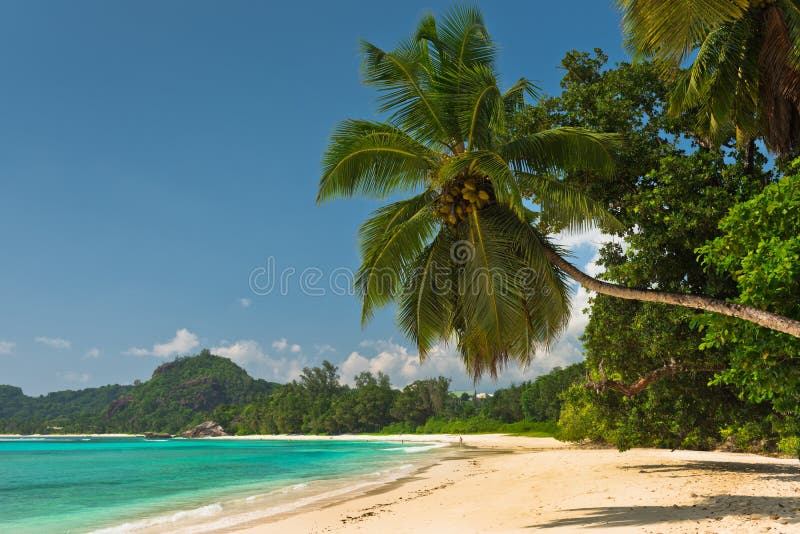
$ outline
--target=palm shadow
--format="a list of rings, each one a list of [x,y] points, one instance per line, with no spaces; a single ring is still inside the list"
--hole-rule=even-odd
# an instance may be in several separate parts
[[[690,471],[722,472],[761,475],[757,478],[772,480],[779,480],[787,482],[800,482],[800,463],[771,464],[761,463],[703,460],[701,461],[686,461],[682,463],[664,465],[662,464],[623,466],[622,469],[629,470],[636,470],[641,473],[658,473],[670,478],[682,478],[694,476]]]
[[[720,520],[728,516],[756,515],[778,521],[783,524],[800,525],[800,497],[788,497],[739,495],[704,495],[692,504],[674,505],[614,506],[590,508],[578,508],[561,511],[574,516],[533,525],[527,528],[554,528],[558,527],[587,528],[638,527],[668,521],[673,522],[710,520]],[[621,467],[626,470],[635,470],[641,473],[651,473],[670,478],[702,477],[704,472],[713,473],[738,473],[752,475],[757,479],[790,483],[800,483],[800,464],[776,464],[704,460],[700,461],[687,461],[675,464],[632,465]]]
[[[718,495],[708,497],[692,505],[652,506],[621,506],[571,509],[562,511],[568,513],[576,513],[581,517],[568,517],[526,527],[540,529],[563,527],[605,529],[615,527],[640,527],[666,521],[673,522],[710,520],[719,520],[731,515],[741,516],[757,515],[787,524],[798,525],[800,521],[797,512],[800,508],[800,497],[764,497],[741,495]]]

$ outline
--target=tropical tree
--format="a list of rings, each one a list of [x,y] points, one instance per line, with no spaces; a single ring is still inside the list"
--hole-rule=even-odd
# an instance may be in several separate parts
[[[782,156],[796,151],[800,142],[800,3],[796,0],[705,0],[701,2],[682,0],[616,0],[623,14],[623,24],[629,46],[635,54],[654,58],[663,62],[669,68],[677,67],[694,55],[689,68],[679,74],[670,105],[674,112],[691,111],[696,114],[698,135],[710,144],[718,145],[735,131],[737,140],[745,145],[762,136],[769,148]]]
[[[543,214],[569,231],[579,230],[595,224],[613,228],[615,220],[602,206],[562,181],[563,172],[587,167],[609,173],[617,137],[566,126],[515,136],[509,134],[510,115],[523,106],[525,95],[535,95],[535,87],[523,77],[504,92],[499,89],[494,63],[495,49],[478,10],[466,7],[451,10],[439,24],[432,15],[423,18],[414,36],[389,53],[369,43],[362,42],[364,80],[380,92],[379,111],[389,114],[386,122],[346,120],[336,128],[324,157],[317,202],[362,194],[382,199],[399,192],[413,192],[413,196],[378,209],[360,228],[361,265],[355,284],[363,305],[362,320],[368,322],[376,309],[396,300],[400,327],[417,345],[421,359],[426,357],[436,343],[455,341],[468,369],[477,377],[488,371],[493,377],[511,358],[526,365],[538,348],[549,346],[563,330],[569,318],[569,289],[564,274],[592,290],[624,298],[670,303],[719,312],[800,336],[800,322],[754,308],[701,296],[629,288],[594,279],[572,265],[539,222]],[[522,201],[529,193],[537,207],[535,211]]]

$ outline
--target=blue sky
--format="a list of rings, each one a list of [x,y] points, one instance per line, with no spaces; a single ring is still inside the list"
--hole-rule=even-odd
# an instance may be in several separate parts
[[[440,357],[419,368],[409,344],[394,327],[391,308],[362,331],[358,303],[352,295],[307,295],[300,288],[299,273],[312,266],[328,276],[335,269],[357,267],[355,229],[376,203],[360,199],[314,206],[320,157],[335,122],[347,118],[375,118],[373,91],[359,84],[359,37],[388,49],[410,34],[424,12],[443,13],[451,2],[309,2],[103,1],[49,2],[25,0],[0,3],[0,185],[0,383],[19,385],[29,394],[148,378],[154,367],[179,353],[212,346],[259,376],[284,382],[302,367],[328,358],[349,371],[386,369],[397,385],[428,374],[446,373],[458,387],[469,384],[454,354],[443,348]],[[614,61],[624,60],[618,17],[610,1],[578,0],[557,2],[499,1],[481,5],[490,31],[500,47],[499,68],[506,82],[526,75],[550,93],[558,91],[560,60],[566,50],[602,47]],[[287,294],[256,295],[250,290],[249,277],[272,257],[278,270],[295,268]],[[527,371],[511,370],[500,383],[531,377],[554,364],[577,359],[580,321],[569,331],[564,350]],[[572,239],[582,263],[591,259],[593,236]],[[487,381],[478,389],[494,389]]]

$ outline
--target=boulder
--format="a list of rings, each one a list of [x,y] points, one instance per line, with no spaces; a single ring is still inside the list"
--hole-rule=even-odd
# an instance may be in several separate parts
[[[215,422],[211,421],[207,421],[198,425],[192,429],[186,431],[181,434],[183,437],[190,438],[213,437],[225,436],[229,435],[224,430],[222,426]]]

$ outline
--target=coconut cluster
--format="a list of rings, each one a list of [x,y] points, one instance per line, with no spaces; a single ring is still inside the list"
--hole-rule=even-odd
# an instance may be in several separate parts
[[[438,213],[448,224],[455,225],[466,218],[474,211],[482,209],[491,203],[494,195],[489,181],[485,179],[471,176],[461,179],[457,179],[443,187],[442,192],[438,199]]]
[[[761,9],[766,8],[766,7],[775,3],[775,0],[750,0],[750,7],[754,9]]]

